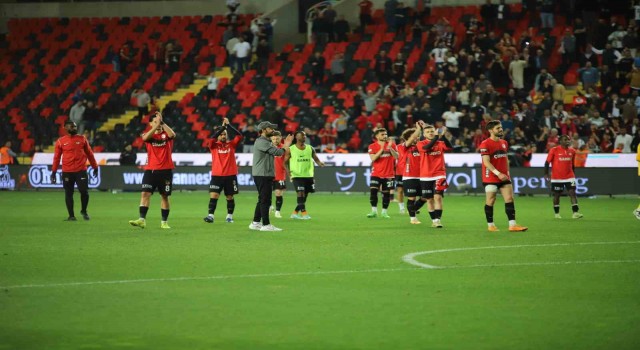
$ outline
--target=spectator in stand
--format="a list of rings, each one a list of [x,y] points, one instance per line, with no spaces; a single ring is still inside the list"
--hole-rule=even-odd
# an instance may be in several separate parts
[[[392,65],[393,79],[398,83],[402,83],[405,79],[407,61],[404,58],[402,53],[398,53],[395,60]]]
[[[345,78],[344,74],[345,74],[344,54],[340,52],[337,52],[331,62],[330,69],[333,83],[344,82]]]
[[[325,17],[323,11],[315,17],[312,23],[312,33],[315,39],[315,43],[320,46],[323,47],[329,40],[330,31],[332,30],[331,25]]]
[[[382,85],[379,85],[377,91],[370,90],[365,94],[361,86],[358,87],[358,93],[362,98],[364,102],[364,106],[365,110],[369,113],[373,112],[375,110],[378,103],[378,99],[382,91]],[[366,140],[367,143],[372,140]]]
[[[277,129],[283,129],[285,125],[284,123],[285,115],[284,110],[283,112],[283,107],[279,105],[277,105],[273,111],[269,113],[266,114],[265,119],[267,121],[277,126]]]
[[[311,79],[313,84],[318,85],[322,85],[324,81],[324,71],[326,62],[323,56],[321,51],[316,51],[312,57],[310,58],[309,63],[311,66]]]
[[[17,154],[11,149],[12,145],[12,141],[9,141],[5,142],[4,146],[0,148],[0,165],[8,165],[17,163],[16,160]]]
[[[344,15],[340,15],[334,24],[334,29],[336,37],[336,41],[339,42],[347,42],[348,40],[348,35],[351,31],[349,23],[345,18]]]
[[[496,6],[492,4],[491,0],[486,0],[485,4],[481,6],[480,12],[486,32],[492,31],[495,27],[495,22],[497,14],[496,10]]]
[[[387,56],[387,52],[385,50],[381,50],[379,54],[375,57],[374,71],[378,79],[381,84],[387,84],[390,78],[392,69],[392,63],[391,59]]]
[[[154,52],[154,61],[159,70],[164,70],[166,58],[165,45],[162,41],[159,41],[156,46],[156,48]]]
[[[577,39],[573,34],[570,28],[566,28],[563,36],[561,39],[561,45],[559,51],[562,55],[562,70],[565,72],[574,61],[575,63],[576,57]]]
[[[76,124],[78,129],[78,133],[80,134],[84,133],[85,126],[84,119],[85,105],[85,101],[83,100],[77,102],[70,110],[69,119]]]
[[[603,154],[604,153],[612,153],[614,149],[614,146],[611,140],[611,136],[606,133],[602,135],[602,140],[600,144],[600,148]]]
[[[544,151],[549,152],[550,149],[559,145],[559,133],[557,129],[556,128],[552,128],[549,133],[548,137],[546,139],[546,147]]]
[[[442,114],[442,118],[444,121],[447,128],[456,139],[460,134],[460,121],[464,114],[458,111],[455,105],[451,105],[448,111]]]
[[[93,101],[87,101],[85,110],[83,115],[85,123],[85,131],[89,133],[88,139],[90,143],[94,143],[93,142],[95,136],[95,132],[97,128],[97,124],[100,119],[100,113],[99,109],[95,106]]]
[[[119,157],[119,164],[122,166],[135,166],[136,164],[137,159],[137,155],[135,151],[133,149],[131,144],[127,144],[124,148]]]
[[[327,147],[331,147],[331,149],[335,149],[337,137],[338,136],[337,131],[332,124],[327,122],[322,129],[318,132],[318,136],[321,142],[321,147],[319,151],[324,152]]]
[[[540,72],[537,76],[536,75],[534,87],[535,85],[535,91],[541,91],[542,87],[544,86],[544,82],[548,80],[550,81],[553,77],[552,75],[548,73],[546,68],[541,68]]]
[[[240,2],[237,0],[226,0],[226,4],[230,12],[236,12],[239,6],[240,6]]]
[[[128,43],[126,43],[121,46],[119,53],[120,69],[121,72],[126,74],[128,65],[132,62],[133,58],[132,54],[131,49]],[[80,135],[82,132],[79,131]]]
[[[398,4],[398,0],[386,0],[384,4],[384,16],[387,27],[387,31],[391,31],[395,30],[395,10]]]
[[[540,10],[541,27],[543,32],[548,33],[552,30],[555,25],[554,22],[555,0],[542,0]]]
[[[326,21],[327,26],[328,24],[327,31],[330,43],[335,41],[335,22],[337,17],[337,13],[331,4],[327,4],[326,8],[323,10],[322,14]]]
[[[496,15],[498,29],[500,29],[504,33],[507,29],[507,24],[511,17],[511,12],[510,5],[506,4],[505,0],[500,0],[500,3],[495,7],[495,11]]]
[[[235,45],[239,43],[242,36],[241,34],[237,34],[237,35],[226,42],[226,46],[228,60],[228,64],[233,74],[235,74],[236,70]]]
[[[552,87],[552,94],[553,100],[559,103],[560,104],[564,104],[564,101],[566,93],[566,89],[564,85],[559,83],[558,82],[555,78],[552,78],[550,84]]]
[[[242,76],[245,70],[247,70],[250,58],[251,58],[251,45],[241,36],[238,37],[238,43],[234,44],[233,53],[235,54],[236,68],[236,72],[235,72],[238,76]]]
[[[360,30],[363,34],[367,25],[372,24],[372,11],[373,3],[369,0],[361,0],[358,4],[360,11],[359,9]]]
[[[395,31],[397,37],[404,39],[406,24],[407,26],[408,13],[407,9],[402,2],[398,2],[394,11]]]
[[[412,35],[412,44],[416,47],[421,48],[422,46],[422,34],[424,30],[421,24],[420,23],[417,19],[411,29]]]
[[[180,66],[182,51],[181,47],[172,43],[168,43],[166,47],[166,59],[165,63],[168,71],[171,72],[175,72],[180,70]]]
[[[623,44],[623,40],[627,33],[624,29],[622,25],[618,25],[615,31],[614,31],[607,37],[607,41],[611,43],[613,48],[617,50],[621,50],[624,48]]]
[[[261,135],[255,130],[255,126],[251,120],[251,123],[248,123],[245,129],[242,133],[243,139],[243,153],[253,153],[253,150],[256,139]]]
[[[524,89],[524,71],[527,66],[527,62],[522,55],[518,55],[515,59],[510,62],[509,67],[509,76],[511,79],[514,88],[520,90]]]
[[[616,146],[616,148],[620,148],[617,146],[622,145],[621,153],[632,153],[631,146],[631,144],[633,140],[633,136],[627,133],[627,129],[623,127],[619,129],[619,132],[615,139],[614,143]]]
[[[271,49],[267,40],[262,38],[258,43],[256,50],[256,58],[257,56],[256,65],[256,69],[258,77],[264,76],[267,72],[269,68],[269,58],[271,53]]]
[[[131,95],[131,98],[136,100],[136,106],[138,109],[138,113],[137,117],[140,119],[149,113],[149,108],[148,106],[151,101],[149,94],[145,90],[141,89],[134,89]]]
[[[141,50],[140,49],[139,60],[140,68],[145,71],[147,67],[151,61],[151,54],[148,45],[144,43]]]
[[[215,98],[217,93],[218,88],[219,80],[216,76],[214,71],[211,71],[209,76],[207,78],[207,95],[209,99],[210,100]]]

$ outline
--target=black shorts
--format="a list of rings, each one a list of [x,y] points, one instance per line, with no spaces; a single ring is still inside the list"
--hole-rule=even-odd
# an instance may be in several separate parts
[[[429,199],[434,198],[434,195],[437,194],[442,196],[444,195],[444,191],[437,190],[436,187],[436,181],[438,180],[433,180],[429,181],[420,181],[421,187],[421,197],[424,198]]]
[[[404,186],[403,181],[403,176],[401,175],[395,175],[395,187],[402,187]]]
[[[384,192],[394,189],[394,178],[387,178],[371,177],[370,180],[370,188],[377,188]]]
[[[313,193],[315,192],[315,182],[313,178],[293,178],[294,190],[297,192]]]
[[[568,181],[564,182],[553,182],[551,183],[551,187],[552,191],[559,193],[561,193],[566,189],[567,191],[576,189],[576,186],[575,181]]]
[[[74,187],[76,184],[79,191],[88,191],[88,175],[86,171],[81,171],[79,172],[62,172],[62,177],[63,187],[65,190],[69,190],[73,191]]]
[[[511,183],[511,181],[509,180],[498,183],[486,183],[484,182],[482,183],[484,188],[486,189],[487,186],[492,185],[496,186],[499,189],[506,185],[512,184]]]
[[[234,195],[239,193],[237,183],[237,175],[231,175],[229,176],[212,176],[209,187],[209,192],[217,193],[220,194],[224,190],[225,196]]]
[[[273,190],[286,190],[286,180],[274,180],[273,183]]]
[[[404,184],[403,191],[404,189],[404,195],[407,197],[420,197],[422,192],[420,180],[418,179],[406,179],[408,180],[403,180]]]
[[[171,169],[164,170],[145,170],[142,181],[142,192],[148,192],[153,193],[157,187],[159,194],[170,196],[172,191],[172,187],[173,173]]]

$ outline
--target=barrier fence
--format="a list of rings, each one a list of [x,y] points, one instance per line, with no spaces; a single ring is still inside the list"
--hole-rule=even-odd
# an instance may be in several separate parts
[[[576,170],[576,179],[577,193],[581,195],[603,195],[640,194],[640,179],[635,168],[581,168]],[[353,167],[339,166],[315,168],[316,190],[326,192],[367,192],[370,175],[370,167],[357,166]],[[61,181],[54,184],[50,183],[51,166],[42,164],[26,165],[0,166],[0,189],[17,190],[49,189],[62,188]],[[90,177],[90,188],[105,190],[140,190],[144,171],[134,166],[101,166],[97,178]],[[515,194],[549,194],[550,184],[545,180],[543,168],[512,168],[511,175]],[[447,172],[447,179],[449,183],[448,193],[483,193],[481,174],[481,167],[448,167]],[[211,176],[209,166],[181,166],[174,169],[173,190],[207,190]],[[240,191],[256,191],[251,173],[251,167],[239,166],[238,183]],[[293,186],[288,182],[290,191]]]

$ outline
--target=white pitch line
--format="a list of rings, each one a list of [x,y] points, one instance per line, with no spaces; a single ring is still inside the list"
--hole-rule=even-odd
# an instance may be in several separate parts
[[[640,260],[607,260],[599,261],[551,262],[529,263],[516,263],[498,264],[476,265],[446,266],[440,266],[432,265],[420,262],[414,258],[424,255],[431,255],[441,253],[478,250],[497,249],[510,249],[519,248],[542,247],[574,246],[591,245],[609,245],[632,244],[640,244],[640,241],[622,241],[618,242],[589,242],[567,243],[543,244],[521,245],[499,246],[476,247],[456,248],[416,252],[407,254],[401,259],[408,264],[426,269],[439,269],[462,268],[489,267],[512,266],[525,266],[548,265],[579,264],[614,263],[631,263],[640,262]]]
[[[571,261],[528,263],[489,264],[483,265],[437,266],[421,263],[414,260],[409,261],[417,256],[422,255],[458,251],[489,249],[503,249],[533,247],[567,246],[586,245],[627,244],[640,244],[640,240],[632,242],[592,242],[525,245],[457,248],[411,253],[404,256],[403,261],[415,266],[417,266],[413,268],[376,269],[354,270],[316,271],[296,272],[253,274],[204,276],[140,279],[96,281],[38,284],[0,286],[0,290],[36,288],[63,287],[128,284],[163,282],[236,279],[302,276],[353,274],[387,272],[414,271],[423,271],[431,269],[450,269],[525,266],[555,265],[584,264],[627,263],[640,263],[640,260],[613,260],[591,261]]]
[[[59,283],[43,284],[30,284],[20,285],[0,286],[0,290],[5,289],[38,288],[55,287],[87,286],[92,285],[127,284],[141,283],[160,282],[190,281],[205,280],[218,280],[231,279],[254,278],[282,277],[295,276],[329,275],[366,273],[387,272],[408,271],[423,270],[418,268],[397,268],[395,269],[378,269],[356,270],[319,271],[296,272],[280,273],[253,274],[233,275],[198,276],[190,277],[159,278],[143,279],[121,280],[95,281]]]

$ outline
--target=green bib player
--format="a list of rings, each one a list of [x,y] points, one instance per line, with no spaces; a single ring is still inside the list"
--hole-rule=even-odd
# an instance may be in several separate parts
[[[293,183],[297,196],[297,205],[291,216],[292,219],[302,219],[306,220],[311,219],[306,210],[306,201],[309,193],[315,192],[314,173],[314,166],[313,162],[319,166],[324,167],[324,163],[320,161],[313,147],[306,145],[306,134],[299,130],[295,135],[295,144],[290,146],[290,152],[285,155],[284,161]]]

